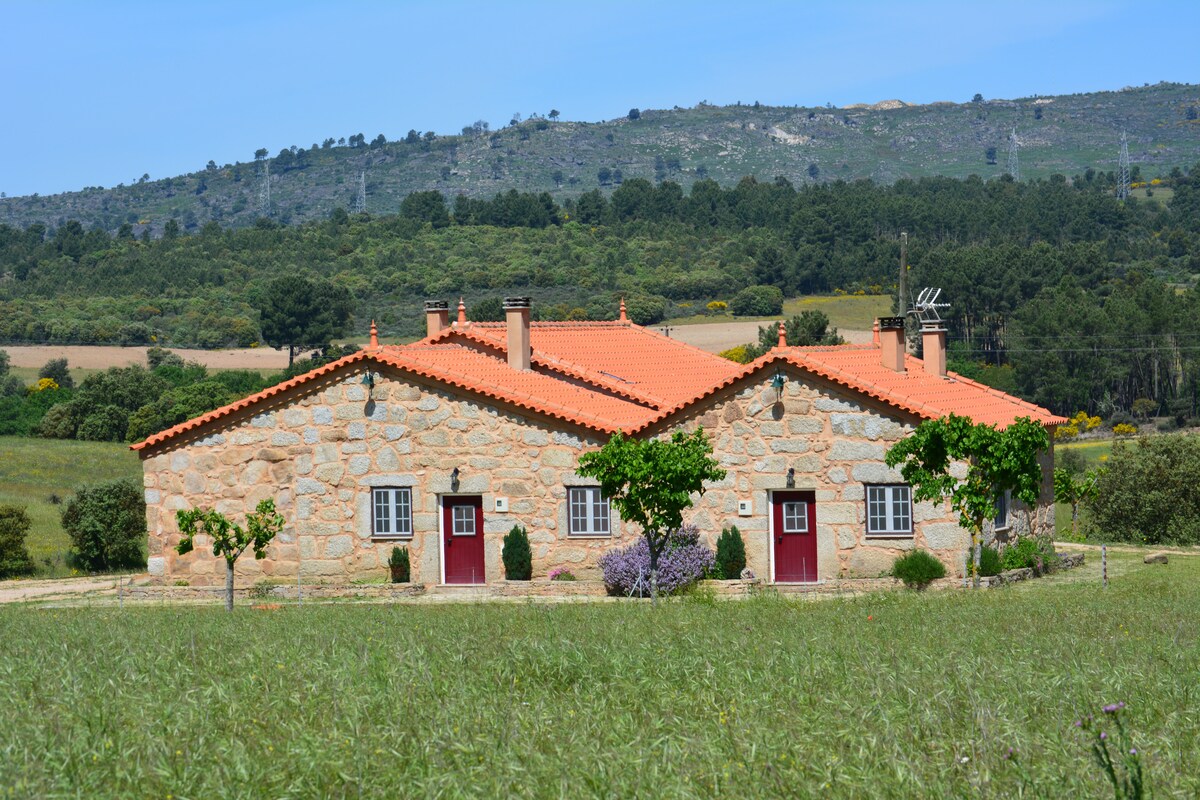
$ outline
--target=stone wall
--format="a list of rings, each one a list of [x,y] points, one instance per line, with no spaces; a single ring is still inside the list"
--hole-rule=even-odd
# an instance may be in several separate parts
[[[223,565],[200,540],[193,553],[180,557],[174,549],[179,540],[175,511],[194,506],[213,507],[240,523],[262,498],[273,498],[288,524],[261,562],[246,554],[236,565],[239,579],[294,578],[298,568],[307,581],[344,582],[352,578],[386,574],[386,562],[393,545],[409,547],[414,582],[441,583],[440,497],[448,493],[483,495],[486,581],[502,581],[501,539],[517,523],[529,529],[536,578],[564,565],[580,578],[599,578],[596,558],[616,543],[630,543],[637,537],[613,515],[614,537],[566,537],[566,486],[596,484],[573,473],[580,453],[603,442],[582,431],[569,432],[569,426],[515,413],[436,387],[382,374],[369,394],[359,372],[343,370],[321,384],[308,384],[277,400],[272,408],[204,430],[205,436],[144,454],[150,572],[168,582],[184,579],[197,586],[223,582]],[[373,486],[411,486],[414,535],[405,541],[372,538],[370,499]],[[508,513],[494,512],[497,496],[509,499]],[[460,469],[459,489],[452,491],[450,473]]]
[[[728,473],[726,479],[709,489],[690,518],[706,531],[720,531],[723,526],[738,525],[746,545],[748,567],[758,576],[771,581],[770,492],[786,489],[787,469],[795,469],[795,490],[815,490],[819,580],[877,577],[889,571],[896,556],[915,546],[930,550],[946,564],[950,575],[961,575],[968,536],[946,504],[917,503],[913,504],[914,536],[886,538],[866,535],[866,484],[904,483],[901,474],[883,464],[887,448],[913,430],[912,421],[903,420],[879,407],[869,407],[845,390],[803,379],[798,371],[789,371],[782,391],[774,389],[771,375],[760,375],[758,382],[736,385],[702,405],[682,424],[688,428],[703,426],[713,443],[715,455]],[[738,501],[751,501],[752,515],[738,516]]]

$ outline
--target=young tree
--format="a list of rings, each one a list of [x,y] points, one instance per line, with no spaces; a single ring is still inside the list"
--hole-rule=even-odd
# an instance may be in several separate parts
[[[265,499],[258,504],[255,512],[248,515],[245,529],[235,524],[224,515],[214,510],[205,511],[196,508],[177,511],[176,518],[183,537],[176,549],[180,555],[193,551],[195,534],[201,533],[211,538],[213,555],[223,557],[226,562],[226,611],[232,611],[234,598],[234,565],[245,550],[252,547],[256,560],[265,557],[267,547],[284,526],[284,519],[276,510],[273,499]]]
[[[140,481],[118,480],[91,486],[80,487],[62,512],[61,524],[71,540],[74,559],[88,569],[96,572],[143,566],[145,562],[144,548],[147,536],[144,491]]]
[[[960,525],[971,531],[974,569],[974,587],[978,588],[983,524],[997,514],[997,506],[1006,491],[1031,506],[1038,501],[1042,476],[1038,453],[1048,448],[1049,439],[1044,426],[1028,418],[1019,418],[1002,431],[990,425],[973,423],[969,418],[951,415],[940,419],[923,421],[913,433],[888,450],[884,460],[890,468],[901,464],[901,474],[912,487],[914,500],[939,502],[948,499],[959,516]],[[956,463],[966,465],[965,478],[956,477],[950,470]]]
[[[68,361],[66,358],[50,359],[40,370],[38,374],[39,378],[48,378],[54,381],[60,388],[69,389],[74,388],[74,383],[68,367]]]
[[[1077,476],[1069,469],[1061,467],[1054,470],[1054,488],[1056,501],[1070,504],[1072,512],[1072,531],[1074,536],[1078,538],[1078,514],[1080,505],[1096,496],[1098,489],[1099,470],[1089,470],[1084,474]]]
[[[296,353],[303,349],[314,349],[325,345],[344,330],[352,309],[352,299],[348,291],[329,282],[291,274],[279,278],[268,284],[257,304],[261,319],[261,329],[264,340],[275,349],[289,348],[289,368],[294,362]]]
[[[578,474],[599,480],[602,494],[616,507],[622,520],[639,524],[648,545],[650,561],[650,590],[653,603],[657,603],[657,574],[659,558],[667,545],[670,533],[683,526],[682,511],[692,505],[691,494],[704,494],[704,482],[722,480],[726,473],[711,456],[711,446],[702,428],[688,435],[676,430],[669,441],[658,439],[628,439],[618,432],[599,450],[580,456]]]
[[[26,547],[26,539],[32,523],[24,507],[12,505],[0,505],[0,579],[29,574],[35,571],[35,567]]]

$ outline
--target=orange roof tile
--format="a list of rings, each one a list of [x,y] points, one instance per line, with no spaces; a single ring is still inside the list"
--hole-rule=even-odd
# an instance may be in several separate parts
[[[692,400],[656,417],[652,422],[658,422],[744,378],[782,363],[786,363],[924,419],[936,419],[952,414],[968,417],[977,422],[1004,428],[1020,417],[1028,417],[1044,425],[1064,424],[1067,420],[1040,407],[952,372],[942,378],[925,373],[923,362],[910,355],[905,356],[905,373],[897,372],[883,365],[878,345],[841,345],[837,346],[776,348],[745,367],[736,374],[711,387]]]
[[[532,323],[532,371],[513,370],[507,363],[505,324],[477,323],[449,329],[411,345],[374,347],[345,357],[147,438],[131,448],[142,450],[260,404],[294,388],[360,362],[406,372],[603,433],[640,431],[751,375],[782,362],[922,418],[937,418],[952,413],[1002,427],[1025,415],[1050,426],[1067,421],[1039,407],[953,373],[942,379],[926,374],[921,361],[906,356],[906,372],[895,372],[883,366],[878,345],[798,348],[776,348],[749,365],[739,365],[644,328],[624,322]]]

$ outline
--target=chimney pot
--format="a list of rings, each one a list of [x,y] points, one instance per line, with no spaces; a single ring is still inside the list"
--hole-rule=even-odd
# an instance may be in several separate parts
[[[626,305],[624,296],[620,301],[620,312],[619,321],[624,323],[628,321]]]
[[[905,317],[881,317],[878,322],[882,360],[884,366],[897,372],[905,373]]]
[[[946,352],[946,339],[947,331],[936,322],[924,323],[921,330],[924,367],[927,374],[943,378],[947,375]]]
[[[508,363],[513,370],[528,371],[531,367],[530,322],[530,297],[510,297],[504,299],[503,304],[506,316]]]
[[[449,306],[447,301],[441,300],[433,300],[424,302],[424,307],[427,323],[427,337],[433,337],[449,326]]]
[[[378,334],[378,330],[374,319],[372,319],[369,332],[370,334],[370,342],[369,346],[371,350],[379,350]]]
[[[780,349],[787,347],[786,338],[786,325],[785,321],[780,321],[778,328],[778,336],[777,347]]]
[[[465,327],[467,323],[465,302],[461,296],[460,297],[457,310],[457,326],[461,328]]]

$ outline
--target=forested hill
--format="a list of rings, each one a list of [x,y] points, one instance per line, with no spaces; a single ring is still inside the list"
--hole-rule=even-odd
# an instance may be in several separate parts
[[[374,317],[387,337],[417,336],[423,329],[421,299],[466,297],[472,319],[500,317],[500,296],[531,295],[541,319],[612,319],[623,295],[634,321],[645,324],[727,303],[736,314],[778,315],[784,294],[892,292],[899,261],[899,232],[909,233],[912,287],[942,286],[959,366],[1058,410],[1129,408],[1136,398],[1182,403],[1191,415],[1200,411],[1200,345],[1193,327],[1200,310],[1193,286],[1200,272],[1200,168],[1199,164],[1163,179],[1149,199],[1116,200],[1111,176],[1089,173],[1073,184],[1060,177],[1029,181],[927,178],[884,186],[861,182],[795,187],[783,179],[764,183],[748,178],[729,188],[700,180],[687,193],[676,183],[628,179],[609,196],[595,189],[558,206],[549,195],[509,191],[489,201],[424,192],[407,197],[396,216],[332,213],[328,219],[288,227],[268,220],[234,231],[211,222],[192,235],[171,224],[162,238],[142,242],[127,229],[114,236],[69,221],[51,233],[38,224],[23,230],[0,224],[0,343],[95,343],[221,346],[258,343],[265,287],[281,273],[316,276],[349,292],[359,335]]]
[[[627,116],[601,123],[570,122],[552,110],[493,129],[479,121],[450,136],[414,130],[375,136],[331,132],[323,142],[280,148],[281,142],[246,155],[248,162],[220,165],[212,161],[192,174],[162,179],[131,176],[131,184],[55,195],[0,198],[0,223],[23,228],[35,222],[53,229],[70,219],[114,233],[124,224],[158,237],[172,218],[187,232],[215,220],[225,227],[245,227],[266,216],[284,225],[325,218],[337,207],[379,215],[397,212],[403,198],[414,191],[437,190],[448,196],[491,197],[503,190],[549,192],[558,202],[598,187],[607,192],[629,178],[676,182],[685,188],[707,177],[726,187],[749,175],[767,182],[781,175],[796,185],[865,178],[887,184],[904,177],[978,175],[986,179],[1006,173],[1009,133],[1016,128],[1021,177],[1078,176],[1090,168],[1103,172],[1116,169],[1121,131],[1127,132],[1132,167],[1147,180],[1200,161],[1200,85],[1163,83],[1139,88],[1061,96],[909,106],[899,101],[839,108],[772,107],[754,103],[720,107],[702,103],[687,109],[630,111]]]

